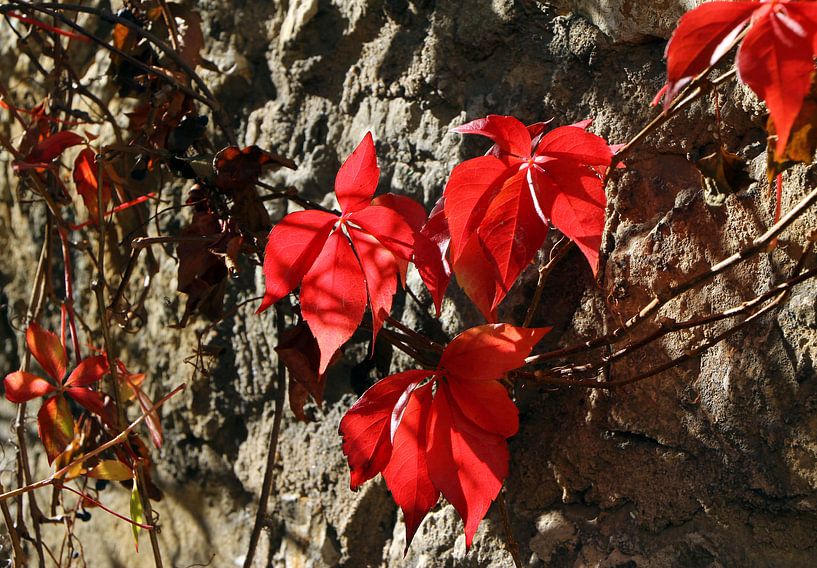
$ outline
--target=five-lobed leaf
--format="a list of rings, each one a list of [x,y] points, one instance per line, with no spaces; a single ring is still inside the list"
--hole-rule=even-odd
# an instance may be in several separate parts
[[[516,433],[518,426],[517,410],[500,380],[506,373],[522,365],[533,347],[548,330],[520,328],[504,324],[473,327],[459,335],[444,349],[437,370],[406,371],[386,378],[369,389],[341,420],[340,430],[344,439],[343,450],[349,462],[352,489],[381,472],[396,502],[403,511],[406,524],[408,546],[421,521],[436,502],[440,493],[453,504],[465,522],[466,542],[469,547],[480,521],[497,495],[508,470],[508,451],[506,439]]]
[[[336,177],[335,191],[342,210],[340,215],[318,211],[304,211],[289,214],[271,230],[266,247],[264,260],[265,294],[259,312],[263,311],[301,285],[300,297],[302,315],[317,341],[321,353],[319,373],[323,374],[339,348],[349,339],[360,324],[367,306],[371,307],[373,319],[373,337],[375,337],[391,307],[392,296],[396,291],[399,274],[404,280],[407,263],[413,255],[415,234],[426,218],[421,206],[406,206],[407,198],[385,195],[373,199],[379,175],[373,139],[369,132],[341,167]]]

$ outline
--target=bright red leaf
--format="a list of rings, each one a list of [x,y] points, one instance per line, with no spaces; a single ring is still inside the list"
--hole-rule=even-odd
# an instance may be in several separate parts
[[[759,2],[708,2],[685,14],[681,19],[667,47],[667,85],[665,89],[665,102],[669,105],[686,83],[720,58],[748,25],[749,29],[738,50],[736,60],[739,77],[766,103],[775,126],[778,138],[775,148],[776,155],[782,155],[790,136],[792,127],[810,87],[814,72],[814,58],[817,53],[817,3],[786,0],[763,0]]]
[[[265,295],[258,312],[263,311],[301,285],[301,304],[303,317],[318,342],[321,354],[319,373],[324,373],[337,349],[350,338],[358,326],[368,304],[373,314],[373,336],[377,333],[391,306],[391,298],[396,290],[398,272],[405,274],[405,263],[412,258],[416,230],[421,226],[425,216],[420,206],[408,206],[404,198],[386,195],[373,199],[379,175],[372,136],[368,133],[340,169],[336,177],[335,189],[342,211],[340,216],[326,212],[308,211],[292,213],[275,226],[270,233],[264,257]]]
[[[99,393],[87,387],[101,380],[108,371],[107,359],[103,356],[95,356],[83,359],[66,379],[67,358],[64,346],[55,334],[32,322],[26,331],[27,347],[53,382],[28,372],[18,371],[10,373],[4,378],[5,397],[13,403],[25,403],[39,397],[46,397],[38,414],[38,431],[51,464],[74,437],[74,420],[64,395],[69,396],[86,409],[110,422],[103,400]]]
[[[96,162],[96,153],[92,150],[86,147],[78,155],[74,162],[73,177],[77,191],[88,210],[89,218],[92,224],[98,223],[99,213],[99,168]],[[102,188],[102,210],[106,209],[111,199],[111,189],[110,184],[103,181]]]
[[[301,311],[304,319],[317,339],[321,352],[320,373],[324,373],[332,356],[352,335],[363,317],[367,302],[365,283],[362,269],[347,238],[339,231],[335,231],[328,239],[322,251],[309,271],[304,277],[301,293]]]
[[[343,450],[349,462],[353,490],[381,472],[395,501],[403,511],[406,522],[407,547],[425,515],[435,504],[440,493],[453,505],[465,522],[466,543],[469,547],[478,526],[500,489],[508,471],[508,451],[506,439],[518,431],[518,417],[516,408],[499,380],[508,372],[523,365],[533,346],[547,333],[548,329],[527,329],[501,324],[476,327],[460,334],[445,348],[437,370],[408,371],[387,377],[369,389],[341,420],[340,431],[343,436]]]
[[[604,226],[606,202],[603,189],[603,177],[612,160],[612,148],[601,138],[586,131],[590,120],[544,132],[547,124],[539,123],[526,127],[514,117],[491,115],[456,128],[456,132],[484,134],[496,142],[487,156],[466,161],[454,168],[444,191],[446,215],[450,237],[451,261],[459,283],[489,321],[493,321],[495,310],[525,267],[530,263],[544,242],[549,224],[553,224],[578,244],[595,274],[598,267],[598,251]],[[483,274],[486,264],[492,274],[493,284],[488,284]],[[484,251],[482,255],[474,249],[475,237]],[[469,258],[463,261],[466,250]]]
[[[415,247],[413,261],[434,302],[437,317],[439,317],[443,298],[451,278],[452,271],[449,259],[450,235],[444,209],[444,198],[441,197],[429,215],[428,220],[415,237]]]
[[[84,143],[84,138],[74,132],[68,131],[60,131],[42,140],[19,162],[15,162],[14,166],[15,170],[21,170],[35,168],[45,168],[56,158],[68,148],[74,146]]]

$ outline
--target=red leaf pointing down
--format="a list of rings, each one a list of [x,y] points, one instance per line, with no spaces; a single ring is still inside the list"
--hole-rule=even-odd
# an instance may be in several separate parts
[[[324,373],[335,351],[352,336],[363,316],[367,303],[367,298],[363,272],[348,240],[340,231],[336,231],[329,238],[320,255],[304,277],[301,295],[301,308],[303,317],[317,339],[321,354],[319,373]]]
[[[478,526],[500,489],[508,471],[508,451],[506,439],[516,433],[518,426],[517,410],[499,380],[506,373],[522,365],[533,347],[548,330],[519,328],[503,324],[474,327],[457,336],[444,351],[438,370],[409,371],[388,377],[369,389],[342,419],[340,429],[344,439],[343,450],[349,462],[353,490],[381,471],[395,501],[404,512],[408,546],[423,518],[434,505],[440,493],[453,505],[465,522],[466,545],[470,546]],[[430,376],[432,381],[421,385]]]
[[[451,278],[452,272],[448,256],[451,239],[444,209],[444,199],[440,198],[430,214],[426,223],[415,236],[415,247],[413,261],[434,302],[437,317],[440,316],[442,301]]]

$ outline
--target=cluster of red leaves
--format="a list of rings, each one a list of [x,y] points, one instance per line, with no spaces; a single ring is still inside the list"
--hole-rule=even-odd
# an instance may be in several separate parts
[[[456,133],[485,135],[495,143],[486,156],[465,161],[454,168],[441,199],[421,233],[414,260],[433,297],[438,310],[452,271],[460,285],[489,321],[496,321],[496,310],[521,272],[532,260],[545,241],[549,225],[553,225],[579,246],[595,274],[605,219],[606,198],[603,187],[604,175],[611,162],[613,150],[601,137],[586,131],[590,120],[548,131],[544,122],[526,127],[514,117],[491,115],[456,128]]]
[[[744,30],[748,30],[737,51],[736,62],[739,78],[755,92],[767,105],[777,133],[775,154],[781,155],[789,139],[791,131],[812,83],[814,72],[814,58],[817,53],[817,3],[806,1],[780,0],[722,2],[708,2],[685,14],[681,19],[667,47],[667,85],[663,91],[668,105],[687,83],[724,55]]]
[[[506,439],[518,432],[518,411],[499,380],[507,373],[523,365],[531,350],[548,330],[519,328],[504,324],[490,324],[467,330],[454,338],[443,352],[437,369],[408,371],[387,377],[369,389],[342,419],[340,429],[344,439],[343,448],[350,465],[352,490],[381,473],[396,503],[401,507],[405,517],[407,548],[424,517],[437,502],[441,494],[453,505],[465,523],[466,546],[470,546],[479,524],[499,492],[507,474],[509,457]]]
[[[46,397],[38,414],[38,431],[51,464],[63,452],[74,437],[74,420],[66,396],[72,399],[86,409],[110,422],[110,416],[99,393],[88,387],[101,380],[108,371],[107,359],[103,356],[95,356],[84,358],[66,379],[68,362],[65,349],[57,336],[33,322],[26,331],[26,341],[29,350],[51,380],[23,371],[12,372],[4,378],[5,397],[13,403],[24,403],[40,397]]]
[[[371,133],[367,135],[339,169],[335,182],[335,192],[341,208],[341,215],[318,210],[308,210],[290,213],[270,231],[264,258],[265,294],[259,313],[283,298],[300,285],[301,314],[317,340],[320,351],[319,374],[324,373],[335,353],[353,334],[361,322],[367,305],[371,308],[373,333],[375,337],[389,311],[399,278],[404,278],[408,263],[412,256],[415,234],[425,219],[425,213],[420,205],[407,198],[388,194],[372,199],[380,177]]]

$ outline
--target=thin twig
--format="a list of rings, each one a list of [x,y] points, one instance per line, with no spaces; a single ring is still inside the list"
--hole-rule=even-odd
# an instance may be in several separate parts
[[[562,244],[565,238],[563,237],[552,247],[547,263],[539,267],[537,285],[534,296],[528,309],[524,320],[523,327],[529,327],[531,324],[540,303],[548,276],[558,263],[569,251],[572,247],[574,241],[569,241],[565,244]]]
[[[519,551],[518,543],[514,537],[505,500],[505,488],[503,487],[498,496],[497,499],[499,506],[506,539],[506,546],[512,558],[516,568],[522,568],[522,563]]]
[[[734,254],[714,265],[710,269],[676,285],[668,287],[665,291],[656,295],[648,304],[621,326],[606,335],[571,346],[546,353],[532,356],[526,360],[526,364],[538,364],[548,360],[556,359],[576,353],[619,342],[636,328],[642,324],[668,302],[710,280],[743,261],[767,249],[771,242],[786,229],[817,201],[817,188],[815,188],[797,204],[794,208],[763,234],[755,238],[750,244]]]
[[[70,463],[46,478],[34,483],[12,490],[0,494],[0,501],[4,501],[11,498],[31,492],[49,485],[55,480],[60,479],[69,473],[73,468],[98,455],[108,449],[118,444],[126,441],[131,432],[145,420],[150,414],[154,412],[164,404],[171,398],[183,390],[186,386],[184,383],[175,388],[169,393],[156,402],[145,412],[144,412],[125,429],[115,437],[99,446],[95,449],[75,459]]]
[[[244,562],[244,568],[249,568],[252,564],[260,537],[261,532],[266,524],[268,503],[273,488],[275,476],[275,463],[282,420],[286,381],[286,369],[283,361],[279,356],[277,368],[277,384],[273,425],[270,435],[268,449],[265,472],[258,506],[248,548],[248,552]],[[283,309],[276,304],[276,330],[279,337],[284,327],[284,319]]]

